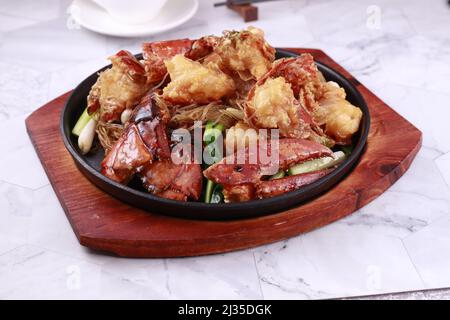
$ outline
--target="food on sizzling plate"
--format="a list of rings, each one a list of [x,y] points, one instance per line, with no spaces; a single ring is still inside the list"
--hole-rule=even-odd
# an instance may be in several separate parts
[[[352,135],[357,131],[362,117],[362,113],[360,109],[355,107],[345,99],[346,95],[345,90],[335,83],[330,81],[325,84],[323,94],[320,98],[316,107],[313,113],[314,119],[318,125],[323,126],[325,133],[335,140],[337,143],[346,144],[350,144]]]
[[[225,32],[223,37],[219,38],[216,45],[213,48],[213,52],[212,56],[213,60],[218,60],[220,65],[226,70],[233,72],[239,76],[242,80],[247,81],[252,79],[257,80],[263,76],[270,68],[275,58],[275,50],[265,40],[262,30],[251,27],[240,32],[232,31]]]
[[[87,107],[71,132],[77,135],[81,153],[89,153],[96,136],[105,153],[101,166],[103,175],[121,184],[127,184],[133,179],[139,179],[146,191],[163,198],[184,201],[203,201],[208,203],[239,202],[272,197],[301,188],[329,174],[345,159],[352,147],[352,136],[358,131],[362,117],[362,111],[347,100],[345,90],[334,82],[325,80],[310,54],[306,53],[296,57],[275,59],[275,49],[269,45],[261,29],[249,28],[242,31],[227,31],[221,36],[206,36],[196,40],[186,39],[144,43],[142,61],[123,49],[110,58],[112,66],[100,74],[87,99]]]
[[[180,54],[164,62],[165,64],[171,81],[164,87],[162,97],[164,100],[176,105],[205,104],[215,101],[219,101],[222,97],[232,96],[235,90],[235,85],[233,80],[219,69],[214,68],[209,66],[205,66],[198,62],[189,59]]]
[[[143,63],[145,67],[148,83],[155,85],[163,80],[167,72],[167,70],[164,61],[178,54],[184,54],[189,51],[194,41],[187,39],[182,39],[180,40],[174,40],[149,43],[145,43],[142,45],[143,57],[144,58]]]
[[[280,134],[287,137],[290,136],[292,131],[297,131],[299,127],[299,103],[295,98],[290,84],[281,76],[276,78],[270,78],[261,85],[256,85],[254,90],[248,100],[246,106],[249,113],[253,116],[251,120],[256,127],[265,128],[280,128]]]
[[[306,161],[323,157],[327,157],[332,155],[332,151],[328,148],[315,142],[301,139],[295,139],[287,138],[278,140],[277,152],[279,156],[275,159],[276,163],[269,161],[263,161],[262,157],[269,152],[274,151],[269,144],[263,143],[253,155],[250,147],[245,147],[244,151],[245,163],[249,163],[249,160],[254,154],[256,161],[252,164],[236,164],[234,160],[229,159],[237,157],[237,152],[223,159],[218,163],[207,168],[203,173],[210,180],[217,184],[224,186],[224,197],[226,202],[245,201],[258,198],[266,198],[286,192],[294,190],[315,180],[313,176],[319,178],[324,175],[324,171],[316,171],[267,181],[263,178],[274,174],[272,170],[275,167],[282,172],[289,169],[293,165],[306,162]]]
[[[136,106],[141,98],[150,88],[146,83],[147,76],[143,66],[132,54],[127,51],[122,50],[110,58],[113,66],[100,74],[97,81],[92,88],[88,98],[88,110],[90,114],[94,113],[100,108],[98,114],[100,120],[107,122],[114,122],[119,120],[122,113],[125,109],[130,109]]]

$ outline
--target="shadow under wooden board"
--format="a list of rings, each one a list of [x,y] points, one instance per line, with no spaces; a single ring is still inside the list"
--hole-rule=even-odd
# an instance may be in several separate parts
[[[377,197],[398,180],[408,168],[421,146],[422,134],[419,130],[384,103],[323,52],[315,49],[287,49],[296,53],[309,52],[319,61],[337,70],[353,83],[364,97],[368,105],[371,116],[371,125],[366,149],[359,162],[353,171],[328,192],[300,206],[278,213],[257,218],[243,220],[217,221],[188,220],[150,213],[136,208],[122,202],[105,193],[89,182],[77,168],[63,144],[59,128],[60,114],[69,92],[55,99],[34,112],[26,119],[26,127],[39,157],[60,202],[81,245],[97,250],[105,251],[126,257],[169,257],[192,256],[226,252],[262,245],[291,237],[325,225],[352,213]]]

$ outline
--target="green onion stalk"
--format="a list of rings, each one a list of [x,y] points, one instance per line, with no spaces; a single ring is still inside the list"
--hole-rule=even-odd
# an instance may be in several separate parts
[[[88,112],[86,107],[85,109],[77,121],[74,127],[73,126],[72,134],[77,135],[75,136],[80,136],[81,133],[84,128],[91,119],[90,114],[89,116]]]
[[[87,107],[85,109],[77,121],[75,125],[72,130],[72,134],[78,137],[78,146],[82,154],[85,154],[89,152],[92,146],[94,140],[95,134],[96,122],[88,113]]]
[[[222,123],[213,124],[215,123],[210,121],[206,124],[203,136],[203,142],[206,144],[205,149],[207,149],[212,160],[213,158],[213,163],[216,163],[221,160],[214,152],[216,148],[214,144],[216,144],[219,137],[223,132],[225,128]],[[217,203],[222,202],[223,198],[222,192],[222,187],[219,185],[217,185],[212,181],[208,179],[206,186],[204,202],[207,203]]]

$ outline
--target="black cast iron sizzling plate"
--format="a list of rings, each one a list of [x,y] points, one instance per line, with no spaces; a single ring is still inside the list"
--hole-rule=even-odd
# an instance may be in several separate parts
[[[92,74],[77,86],[67,101],[62,113],[60,127],[64,143],[79,169],[93,183],[101,189],[113,196],[132,205],[154,213],[158,213],[185,218],[215,220],[246,218],[276,213],[311,199],[328,190],[347,174],[355,165],[364,149],[370,127],[370,117],[368,108],[362,96],[353,85],[338,72],[319,62],[316,62],[320,71],[328,81],[334,81],[344,88],[347,94],[347,99],[362,110],[363,116],[359,131],[353,137],[354,148],[352,154],[331,173],[309,185],[302,188],[276,197],[239,203],[208,204],[200,202],[183,202],[161,198],[153,195],[145,191],[137,179],[133,180],[126,186],[113,181],[100,174],[100,164],[104,156],[103,148],[96,148],[87,155],[82,155],[79,151],[77,144],[77,137],[71,134],[71,130],[86,106],[86,99],[91,87],[97,79],[98,72],[110,67],[110,65]],[[277,58],[298,56],[297,54],[277,49]]]

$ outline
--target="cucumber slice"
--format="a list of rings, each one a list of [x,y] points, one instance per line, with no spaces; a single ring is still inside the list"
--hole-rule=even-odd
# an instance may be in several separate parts
[[[346,157],[344,151],[338,151],[333,153],[330,157],[325,157],[312,160],[304,162],[305,163],[298,164],[292,167],[288,171],[288,175],[294,175],[306,173],[325,169],[333,167],[337,165],[343,161]]]
[[[275,174],[270,177],[269,176],[269,180],[273,180],[283,178],[285,175],[285,171],[279,171],[279,172]]]

